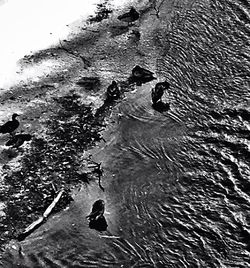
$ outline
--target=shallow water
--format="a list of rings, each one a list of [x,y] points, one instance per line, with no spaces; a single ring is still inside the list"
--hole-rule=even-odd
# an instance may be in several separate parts
[[[106,191],[103,193],[95,184],[87,186],[79,192],[70,208],[50,220],[22,244],[24,254],[18,254],[14,244],[4,260],[4,268],[19,264],[23,267],[243,267],[250,267],[250,167],[250,146],[249,33],[249,4],[245,1],[227,1],[217,0],[198,5],[180,18],[176,17],[173,29],[161,43],[168,45],[169,50],[157,60],[157,72],[170,81],[171,86],[166,96],[172,105],[170,111],[163,114],[153,110],[150,103],[150,86],[146,85],[134,92],[130,92],[117,109],[120,115],[118,127],[111,135],[111,142],[96,154],[96,160],[104,159],[105,175],[103,179]],[[92,202],[101,197],[106,203],[108,230],[102,233],[89,229],[85,216],[90,211]]]

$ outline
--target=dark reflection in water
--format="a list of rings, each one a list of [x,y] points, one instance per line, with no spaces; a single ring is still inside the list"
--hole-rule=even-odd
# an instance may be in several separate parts
[[[159,101],[153,104],[152,105],[153,109],[154,109],[159,112],[162,113],[168,111],[170,109],[170,105],[169,103],[165,103],[161,101]]]
[[[89,223],[89,228],[94,229],[101,232],[104,231],[106,231],[108,226],[107,222],[104,216],[102,216],[95,220],[91,220]]]

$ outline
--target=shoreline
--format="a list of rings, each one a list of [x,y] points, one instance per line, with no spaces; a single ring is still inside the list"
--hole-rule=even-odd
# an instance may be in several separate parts
[[[0,194],[2,198],[1,207],[2,214],[1,221],[1,252],[5,246],[11,239],[18,239],[23,230],[38,219],[50,204],[55,196],[57,190],[64,189],[62,197],[52,213],[54,214],[64,209],[73,201],[72,191],[83,184],[98,180],[96,170],[87,166],[92,161],[81,156],[89,149],[96,147],[102,140],[101,132],[105,129],[105,123],[115,103],[108,105],[104,103],[106,89],[111,80],[104,84],[99,75],[93,74],[97,71],[92,69],[92,64],[82,56],[82,52],[75,52],[76,47],[83,41],[77,36],[69,41],[70,45],[61,46],[49,48],[23,58],[20,62],[24,66],[35,65],[45,60],[56,60],[59,64],[59,70],[44,77],[22,83],[22,81],[1,94],[0,99],[4,110],[10,112],[15,111],[21,114],[19,127],[17,133],[25,132],[33,136],[32,141],[17,149],[4,146],[10,135],[1,135],[0,139],[1,145],[2,182]],[[97,9],[96,17],[90,17],[90,28],[99,28],[102,21],[108,18],[107,8],[105,6]],[[97,89],[91,84],[77,85],[77,81],[84,77],[98,77]],[[102,33],[97,37],[88,31],[79,35],[90,40],[89,48],[102,38]],[[99,116],[95,116],[97,108],[104,107],[99,111]],[[100,16],[104,10],[104,17]],[[83,70],[77,72],[77,68]]]
[[[117,21],[113,15],[108,19],[89,26],[90,30],[77,36],[68,42],[64,42],[63,47],[50,48],[25,59],[25,61],[38,63],[45,58],[60,60],[60,70],[39,80],[22,85],[18,85],[1,96],[1,103],[5,104],[9,113],[15,109],[21,112],[20,120],[21,124],[19,130],[36,135],[30,144],[25,144],[19,151],[10,153],[14,155],[9,162],[9,154],[11,150],[2,146],[1,151],[2,158],[0,163],[4,165],[5,180],[9,196],[5,196],[6,191],[0,193],[8,204],[3,210],[7,218],[4,222],[3,236],[2,241],[9,241],[18,233],[41,215],[53,199],[53,189],[51,182],[57,190],[63,187],[68,187],[68,191],[55,212],[61,211],[72,201],[71,190],[89,182],[98,180],[95,171],[88,169],[88,160],[84,156],[88,149],[92,150],[99,147],[103,143],[102,134],[111,119],[109,116],[113,106],[103,108],[98,119],[94,116],[97,109],[103,106],[107,86],[114,80],[118,81],[124,92],[134,90],[126,82],[134,66],[138,64],[144,66],[157,73],[155,61],[162,52],[161,44],[152,48],[147,42],[147,36],[152,34],[148,32],[145,20],[149,23],[153,21],[151,17],[152,3],[146,0],[147,4],[143,3],[137,5],[143,15],[141,21],[130,29]],[[83,77],[98,77],[97,87],[92,90],[87,89],[93,85],[82,86],[76,83]],[[36,188],[40,183],[42,191],[29,200],[35,200],[33,204],[27,205],[25,198],[34,193]],[[160,27],[160,22],[155,20],[152,31]],[[0,137],[1,146],[6,142],[7,137]],[[145,36],[137,36],[135,32],[142,32]],[[90,138],[86,140],[83,136],[84,132]],[[25,203],[27,210],[22,212]],[[85,123],[86,129],[80,129]],[[162,76],[158,72],[158,79]],[[29,108],[25,110],[27,104]],[[21,158],[17,156],[21,153]],[[71,159],[70,155],[75,155]]]
[[[79,59],[77,54],[75,59],[70,59],[70,50],[65,50],[60,47],[53,47],[25,57],[20,61],[22,66],[35,65],[41,61],[53,59],[55,56],[59,66],[58,71],[34,81],[22,83],[22,81],[1,94],[1,102],[5,111],[17,111],[21,114],[20,119],[20,126],[17,132],[26,132],[33,135],[32,141],[17,149],[9,148],[4,146],[10,135],[1,135],[0,139],[1,145],[1,154],[2,178],[0,196],[1,194],[1,238],[0,243],[2,253],[5,246],[12,238],[17,239],[24,229],[39,218],[54,198],[56,190],[63,188],[64,192],[61,199],[54,210],[53,214],[67,207],[73,200],[71,195],[74,188],[97,179],[96,171],[87,168],[87,159],[76,159],[83,152],[94,146],[101,141],[101,134],[105,113],[101,119],[94,116],[94,107],[90,101],[84,101],[84,87],[79,86],[78,90],[70,89],[65,76],[75,76],[74,72],[65,75],[61,69],[69,63],[74,68],[80,67],[81,62],[74,66]],[[86,129],[81,129],[81,137],[79,136],[80,132],[68,134],[72,128],[80,128],[84,124]],[[99,23],[109,16],[105,16],[100,20],[102,9],[98,8],[96,14]],[[91,16],[92,25],[95,21],[95,17]],[[70,122],[77,117],[78,122]],[[102,104],[102,99],[95,106]],[[77,78],[81,77],[78,71]],[[62,133],[57,129],[63,129]],[[64,90],[59,89],[64,86]]]

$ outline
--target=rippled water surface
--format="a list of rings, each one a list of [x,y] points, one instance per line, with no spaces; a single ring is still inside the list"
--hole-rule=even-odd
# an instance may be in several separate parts
[[[118,107],[120,115],[119,123],[113,141],[98,154],[97,159],[105,156],[105,186],[107,190],[103,193],[94,185],[82,190],[70,208],[49,221],[27,240],[23,244],[24,254],[19,254],[13,249],[5,259],[5,267],[12,267],[13,262],[28,267],[243,267],[250,267],[250,97],[249,80],[250,60],[249,47],[250,25],[249,3],[243,0],[233,1],[214,0],[207,1],[173,17],[172,30],[162,32],[159,38],[164,51],[157,60],[157,75],[168,78],[171,86],[165,97],[171,102],[171,108],[169,112],[161,114],[153,110],[150,103],[150,86],[146,85],[134,92],[128,93],[126,98]],[[108,230],[102,233],[89,229],[85,217],[91,208],[91,204],[98,198],[103,198],[106,202]]]

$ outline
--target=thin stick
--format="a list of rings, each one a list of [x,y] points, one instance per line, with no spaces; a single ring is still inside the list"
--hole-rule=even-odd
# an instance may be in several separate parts
[[[89,166],[90,168],[94,168],[93,172],[97,174],[98,178],[98,183],[101,190],[104,191],[104,187],[101,184],[101,178],[103,174],[103,169],[101,167],[101,163],[98,163],[94,161],[91,159],[87,160],[89,161],[96,166]]]
[[[98,179],[99,187],[100,187],[103,192],[104,190],[104,189],[102,185],[101,184],[101,176],[98,176],[99,181]]]
[[[57,195],[56,197],[45,211],[43,214],[43,216],[38,219],[31,224],[20,234],[19,233],[18,240],[20,241],[24,240],[27,236],[33,232],[41,225],[46,221],[48,217],[51,213],[53,209],[56,205],[60,199],[64,191],[65,190],[61,190]]]
[[[45,218],[41,217],[35,221],[27,227],[21,235],[22,237],[28,235],[32,232],[39,226],[43,223],[44,219]]]
[[[77,58],[80,58],[83,62],[85,66],[84,67],[86,68],[90,66],[91,65],[89,61],[80,54],[78,53],[73,52],[69,50],[63,46],[61,40],[59,40],[59,41],[61,48],[62,49],[69,54]]]
[[[50,215],[53,209],[56,205],[60,199],[64,191],[65,190],[61,190],[57,195],[56,197],[50,205],[45,211],[43,214],[43,217],[46,218]]]

